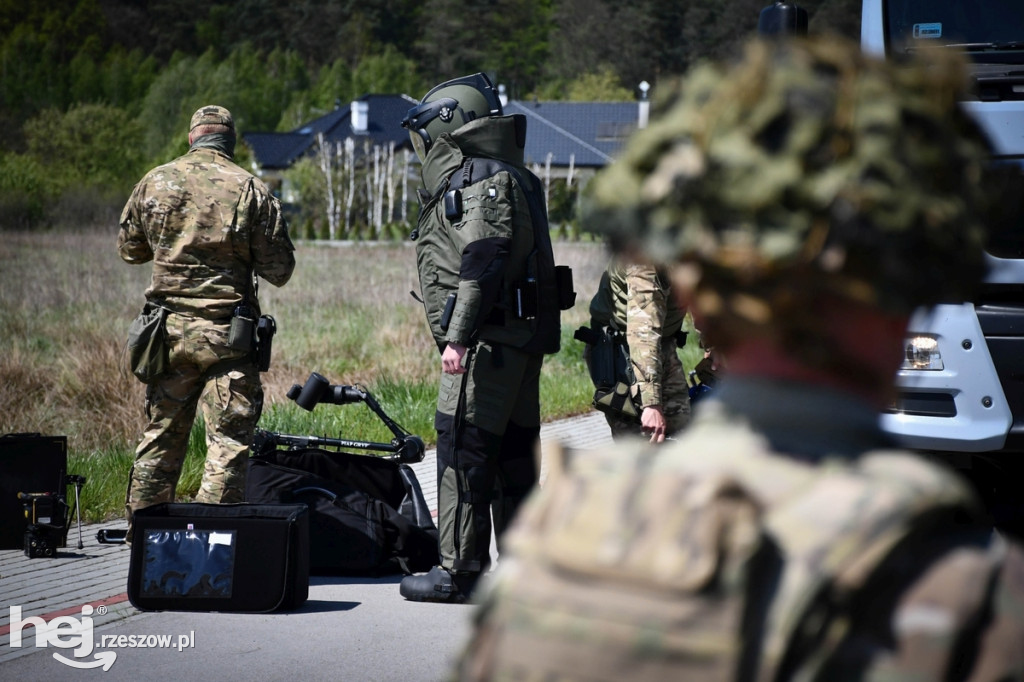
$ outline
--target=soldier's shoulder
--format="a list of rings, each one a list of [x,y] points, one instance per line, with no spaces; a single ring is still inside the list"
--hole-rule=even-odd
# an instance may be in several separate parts
[[[631,262],[625,263],[620,266],[623,275],[632,278],[641,278],[652,281],[656,280],[658,274],[655,266],[648,263]]]
[[[183,172],[184,166],[182,161],[183,157],[179,157],[154,167],[147,172],[143,176],[137,184],[137,186],[144,186],[158,183],[179,175]]]

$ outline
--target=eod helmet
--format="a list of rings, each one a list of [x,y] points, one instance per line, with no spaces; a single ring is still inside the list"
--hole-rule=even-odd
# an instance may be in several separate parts
[[[421,160],[440,134],[453,131],[478,118],[502,114],[502,106],[495,89],[485,74],[477,73],[444,82],[436,86],[427,93],[418,105],[408,111],[402,122],[402,126],[410,131],[410,138]]]

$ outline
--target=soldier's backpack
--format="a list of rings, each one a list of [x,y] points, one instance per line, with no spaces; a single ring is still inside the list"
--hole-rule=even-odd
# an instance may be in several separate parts
[[[765,447],[751,432],[719,428],[709,433],[691,426],[687,442],[715,447],[697,458],[692,448],[592,451],[574,459],[571,474],[562,473],[556,454],[549,459],[547,479],[523,508],[506,536],[501,565],[487,587],[474,597],[482,602],[476,633],[459,666],[459,679],[685,680],[692,682],[734,680],[836,680],[857,672],[843,667],[841,654],[855,645],[847,637],[865,630],[866,605],[883,603],[914,577],[932,529],[951,529],[971,503],[959,480],[913,456],[890,453],[867,455],[854,464],[813,465],[766,456]],[[980,607],[997,563],[992,561],[965,573],[946,598]],[[978,608],[951,610],[969,624]]]

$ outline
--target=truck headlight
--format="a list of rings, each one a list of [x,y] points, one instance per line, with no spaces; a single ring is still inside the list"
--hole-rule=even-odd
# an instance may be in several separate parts
[[[905,357],[900,370],[943,370],[944,368],[937,341],[934,337],[921,335],[908,338],[905,342]]]

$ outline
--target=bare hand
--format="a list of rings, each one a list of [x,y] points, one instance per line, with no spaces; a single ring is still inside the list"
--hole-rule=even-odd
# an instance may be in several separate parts
[[[650,434],[650,443],[660,443],[665,440],[666,430],[666,423],[660,406],[655,405],[644,408],[641,415],[641,427],[644,434]]]
[[[464,374],[466,370],[462,363],[465,355],[467,351],[467,347],[459,344],[449,343],[444,350],[442,354],[442,368],[444,373],[451,374]]]

